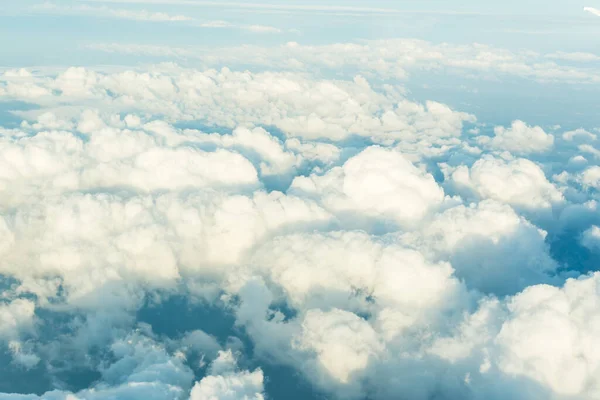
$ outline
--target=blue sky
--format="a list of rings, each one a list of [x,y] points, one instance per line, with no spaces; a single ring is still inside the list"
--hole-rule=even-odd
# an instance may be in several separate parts
[[[537,51],[592,51],[600,46],[600,29],[597,17],[583,11],[583,7],[595,5],[584,1],[516,1],[494,2],[458,1],[450,3],[443,1],[358,1],[241,3],[189,1],[81,1],[57,0],[50,2],[26,0],[17,2],[3,1],[0,31],[3,49],[0,65],[54,65],[91,62],[102,63],[119,63],[120,60],[82,51],[82,46],[92,43],[113,42],[142,44],[147,43],[171,45],[228,46],[244,43],[272,45],[292,40],[315,44],[396,37],[416,37],[437,42],[466,43],[475,41],[511,49],[525,49]],[[161,12],[189,17],[194,20],[176,22],[153,22],[115,18],[109,10]],[[253,33],[233,28],[203,28],[196,25],[217,20],[237,25],[261,25],[274,27],[284,31],[277,34]],[[43,4],[55,6],[43,8]]]

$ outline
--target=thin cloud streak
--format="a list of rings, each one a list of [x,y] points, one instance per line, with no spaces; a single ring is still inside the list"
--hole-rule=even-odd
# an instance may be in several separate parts
[[[60,6],[49,2],[30,6],[29,11],[36,13],[62,15],[79,15],[103,17],[140,21],[163,22],[186,22],[193,21],[193,18],[183,15],[173,15],[161,12],[152,12],[144,10],[113,9],[105,6],[97,7],[91,7],[86,5],[74,6]]]
[[[111,0],[79,0],[84,2],[105,3],[114,3],[145,4],[184,5],[189,6],[212,7],[226,7],[246,9],[265,10],[276,10],[306,12],[314,11],[321,12],[360,12],[368,14],[417,14],[440,15],[491,15],[487,13],[468,11],[440,10],[435,11],[427,10],[404,10],[387,8],[369,7],[337,6],[302,5],[254,3],[224,2],[197,0]]]
[[[585,7],[584,10],[594,15],[599,16],[600,16],[600,10],[595,8],[589,7]]]

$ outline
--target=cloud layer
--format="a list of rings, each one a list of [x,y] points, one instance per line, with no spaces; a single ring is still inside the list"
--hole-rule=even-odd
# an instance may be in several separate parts
[[[247,399],[284,398],[397,399],[595,399],[600,393],[600,324],[599,228],[600,146],[595,131],[532,125],[520,120],[500,126],[479,121],[475,115],[435,101],[414,101],[402,87],[381,83],[364,73],[332,78],[296,71],[198,70],[165,64],[138,69],[7,70],[0,77],[0,97],[36,106],[12,112],[21,122],[0,127],[0,366],[0,373],[12,378],[2,383],[0,399]],[[302,63],[331,51],[312,65],[335,65],[339,55],[355,54],[348,59],[377,73],[393,71],[383,42],[378,49],[387,62],[360,56],[374,50],[367,46],[302,49]],[[443,49],[455,55],[450,60],[435,52],[423,58],[465,69],[489,71],[512,59],[478,48],[478,63],[459,59],[474,49]],[[554,76],[537,68],[512,70],[530,79],[569,76],[553,66]],[[289,52],[301,54],[296,45],[288,45]]]

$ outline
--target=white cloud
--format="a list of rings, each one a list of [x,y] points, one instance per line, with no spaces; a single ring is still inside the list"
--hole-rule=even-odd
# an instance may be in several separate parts
[[[594,141],[597,139],[597,135],[593,133],[587,131],[584,129],[580,128],[575,130],[565,132],[562,136],[564,140],[571,141]]]
[[[477,141],[479,145],[485,146],[495,150],[504,151],[508,151],[514,154],[527,154],[545,152],[552,148],[554,143],[554,136],[547,133],[539,126],[531,127],[526,124],[522,121],[516,119],[509,128],[498,126],[494,128],[494,137],[490,138],[484,136],[480,136]]]
[[[547,232],[541,230],[520,216],[510,207],[491,200],[485,200],[477,204],[472,204],[468,207],[460,205],[449,209],[438,215],[417,234],[408,235],[407,239],[419,248],[425,253],[433,251],[433,258],[440,260],[450,260],[456,271],[457,276],[464,279],[468,286],[486,292],[500,295],[513,294],[532,284],[551,280],[552,275],[557,267],[556,263],[548,253],[548,247],[545,241]]]
[[[399,153],[379,147],[370,147],[346,162],[343,166],[334,168],[322,176],[314,174],[308,177],[297,177],[291,185],[292,192],[318,198],[326,208],[343,217],[344,213],[352,214],[361,213],[367,218],[393,221],[400,225],[409,225],[422,219],[433,209],[439,206],[444,199],[444,192],[437,184],[432,176],[421,171]]]
[[[600,226],[592,226],[582,234],[581,242],[584,246],[593,251],[600,252]]]
[[[458,191],[468,195],[469,191],[478,198],[488,198],[526,209],[547,209],[565,200],[562,193],[551,183],[547,179],[542,169],[532,161],[523,158],[506,160],[489,156],[485,156],[474,163],[471,167],[460,166],[447,172],[451,183]]]
[[[162,12],[154,12],[145,10],[127,9],[117,9],[104,6],[96,7],[86,5],[70,6],[64,6],[48,2],[45,3],[39,4],[30,7],[29,10],[36,13],[98,17],[153,22],[186,22],[191,23],[196,21],[196,19],[186,15],[175,15]],[[232,28],[244,30],[255,33],[279,33],[284,32],[280,29],[272,26],[255,24],[245,25],[240,25],[221,20],[213,20],[200,23],[193,25],[203,28]],[[165,55],[163,48],[157,54]]]
[[[274,27],[262,25],[250,25],[248,26],[243,28],[246,29],[251,32],[262,33],[279,33],[282,31],[279,29]]]
[[[350,380],[358,380],[358,374],[367,368],[371,358],[376,357],[383,351],[384,346],[379,341],[376,333],[367,321],[350,312],[335,309],[328,312],[313,310],[308,311],[302,323],[302,335],[297,339],[297,346],[303,350],[316,352],[317,368],[320,373],[325,373],[342,383],[350,383]]]
[[[600,61],[600,56],[591,53],[581,52],[562,52],[560,51],[546,55],[547,58],[562,60],[580,62],[591,62]]]
[[[78,67],[54,72],[15,70],[1,75],[0,90],[7,99],[34,101],[40,109],[16,113],[27,121],[0,130],[0,350],[12,374],[40,373],[49,391],[40,398],[75,399],[268,398],[273,367],[330,398],[444,398],[594,399],[598,393],[597,275],[564,282],[566,277],[579,275],[571,246],[595,247],[598,175],[594,157],[582,161],[583,145],[595,146],[594,131],[568,131],[554,143],[555,149],[532,161],[529,154],[550,149],[552,135],[517,121],[509,128],[498,128],[487,149],[474,147],[475,136],[463,133],[463,125],[477,120],[438,102],[411,102],[401,88],[371,83],[363,76],[334,80],[299,72],[235,72],[227,69],[198,71],[167,64],[145,69],[105,71]],[[475,69],[512,60],[513,55],[481,49],[482,54],[456,67]],[[75,371],[89,371],[96,380],[69,393],[60,378]],[[346,52],[359,58],[366,48],[331,46],[332,56],[321,61],[336,68]],[[194,307],[210,309],[208,321]],[[422,56],[436,60],[444,52]],[[324,50],[320,48],[307,55],[304,61]],[[167,316],[168,327],[156,321]],[[555,185],[545,175],[555,174]]]
[[[204,22],[198,25],[203,28],[214,28],[221,29],[228,28],[245,30],[250,32],[257,33],[280,33],[284,32],[280,29],[272,26],[264,25],[240,25],[232,23],[227,21],[219,20],[210,21]]]
[[[18,69],[10,69],[4,72],[4,76],[11,78],[29,78],[33,75],[26,69],[24,68],[20,68]]]
[[[116,3],[149,4],[164,4],[175,5],[198,6],[223,6],[242,9],[262,10],[269,12],[274,10],[278,10],[290,12],[329,12],[333,13],[340,12],[350,12],[364,14],[395,14],[414,13],[419,14],[424,13],[428,14],[457,15],[480,15],[481,13],[476,12],[448,10],[422,11],[409,11],[391,8],[327,5],[301,4],[291,4],[259,3],[247,2],[243,3],[239,2],[221,2],[197,0],[127,0],[123,1],[113,0],[84,0],[91,2]]]
[[[219,356],[211,365],[209,375],[205,377],[195,385],[191,392],[190,400],[263,400],[263,372],[259,369],[253,372],[245,371],[236,372],[237,365],[234,357],[230,350],[226,352],[220,352]]]
[[[224,148],[243,149],[256,153],[261,157],[262,161],[259,166],[261,174],[268,176],[290,173],[295,167],[299,167],[302,161],[303,157],[292,152],[286,151],[283,144],[264,129],[260,128],[249,129],[247,128],[237,128],[229,135],[211,134],[207,135],[199,132],[193,136],[198,143],[210,143]],[[321,157],[317,154],[317,159],[324,159]],[[329,157],[325,157],[326,162]]]
[[[131,163],[124,161],[107,164],[101,164],[87,172],[82,178],[91,187],[108,187],[112,186],[123,187],[131,186],[142,191],[151,191],[165,189],[176,189],[207,186],[220,186],[224,187],[242,185],[254,186],[258,184],[256,172],[248,160],[236,154],[220,150],[213,153],[205,153],[188,149],[152,149],[137,156]]]
[[[0,394],[0,398],[9,400],[20,399],[36,400],[40,399],[75,400],[80,399],[105,400],[118,398],[163,400],[167,399],[174,400],[180,399],[189,391],[193,378],[193,373],[184,363],[181,359],[168,353],[164,346],[136,332],[120,340],[115,341],[110,348],[113,361],[101,370],[101,381],[91,388],[74,393],[58,390],[50,391],[40,396],[32,395]]]
[[[476,43],[469,45],[455,45],[411,39],[388,39],[384,40],[368,40],[357,43],[341,43],[322,45],[304,45],[293,41],[277,47],[246,46],[207,51],[203,48],[161,47],[135,44],[109,43],[90,44],[86,47],[97,50],[130,54],[158,56],[162,55],[170,60],[173,56],[195,60],[208,67],[220,67],[224,65],[250,65],[271,70],[302,71],[311,72],[316,69],[337,72],[347,70],[357,71],[366,76],[378,76],[385,79],[407,79],[412,71],[449,72],[458,73],[471,79],[497,79],[516,78],[532,80],[543,83],[598,84],[600,80],[600,71],[597,67],[580,65],[582,59],[590,60],[590,56],[575,53],[546,55],[527,51],[517,52]]]
[[[584,10],[585,11],[592,14],[596,16],[600,16],[600,10],[597,9],[592,7],[585,7]]]
[[[582,153],[586,153],[590,154],[596,158],[600,159],[600,150],[593,146],[588,144],[583,144],[578,146],[578,148]]]
[[[151,287],[172,287],[182,273],[211,274],[216,275],[228,272],[218,266],[240,263],[244,253],[270,234],[300,227],[317,227],[328,222],[330,216],[314,203],[275,192],[271,194],[257,193],[251,198],[238,195],[228,196],[210,192],[181,199],[176,196],[145,196],[128,198],[112,195],[76,195],[59,197],[45,203],[22,207],[13,217],[20,223],[6,233],[11,241],[3,251],[5,256],[0,264],[0,272],[25,280],[43,280],[44,276],[60,275],[66,301],[73,306],[83,308],[110,307],[114,305],[108,299],[99,303],[99,296],[109,296],[100,289],[127,282],[147,285]],[[29,288],[42,298],[52,297],[57,287],[51,288]],[[115,302],[125,301],[123,308],[135,306],[137,299],[132,299],[133,305],[116,295]],[[31,266],[25,271],[18,267],[25,261]]]
[[[29,7],[31,11],[39,13],[64,14],[67,15],[81,15],[97,17],[106,17],[130,20],[158,22],[179,22],[192,21],[193,18],[183,15],[172,15],[161,12],[150,12],[146,10],[112,9],[104,6],[100,7],[93,7],[85,5],[75,6],[63,6],[48,2]]]
[[[0,303],[0,340],[14,339],[18,339],[21,332],[24,332],[32,329],[34,323],[35,303],[29,300],[23,299],[17,299],[7,303]]]
[[[444,144],[460,135],[464,122],[472,122],[476,119],[470,114],[455,111],[440,103],[427,102],[423,105],[409,101],[393,88],[385,86],[382,91],[373,89],[363,77],[357,76],[351,81],[312,80],[301,74],[233,72],[227,69],[219,71],[210,70],[203,72],[174,68],[149,74],[130,71],[112,74],[104,74],[81,68],[69,68],[53,80],[38,82],[60,92],[57,97],[40,97],[39,102],[46,104],[62,99],[86,99],[101,106],[108,102],[114,107],[164,114],[175,120],[203,119],[210,123],[231,127],[256,124],[276,126],[289,136],[310,140],[321,139],[340,141],[355,135],[369,137],[378,142],[400,142],[407,146],[414,143],[421,144],[420,149]],[[12,90],[25,90],[26,85],[32,85],[35,79],[30,79]]]
[[[456,365],[463,365],[473,398],[487,398],[508,393],[520,399],[538,398],[563,399],[571,398],[590,399],[597,397],[600,387],[597,377],[597,371],[600,365],[600,355],[595,349],[598,324],[598,274],[569,281],[562,288],[545,285],[534,285],[503,302],[493,299],[486,299],[481,303],[478,311],[466,317],[453,337],[436,340],[431,351]]]
[[[600,166],[593,166],[588,168],[582,172],[579,179],[581,183],[587,187],[593,187],[600,190]]]
[[[103,131],[101,135],[92,134],[86,142],[73,133],[62,131],[44,131],[34,136],[1,137],[0,162],[5,172],[0,178],[0,191],[5,193],[1,202],[19,201],[20,196],[30,196],[37,186],[43,184],[49,190],[59,191],[71,188],[128,188],[135,191],[150,192],[159,190],[207,187],[259,187],[257,171],[248,160],[239,154],[222,149],[208,152],[187,146],[157,146],[155,141],[159,141],[172,132],[168,125],[150,124],[146,126],[147,132],[133,131],[104,127],[94,114],[84,114],[77,128],[87,133]]]
[[[369,309],[367,297],[373,296],[380,307],[400,308],[408,322],[419,318],[419,313],[429,308],[443,307],[444,300],[449,303],[460,287],[452,275],[453,271],[449,264],[429,262],[417,251],[397,245],[388,245],[362,232],[334,232],[329,234],[291,235],[276,238],[260,247],[252,259],[252,263],[284,290],[290,304],[300,309],[313,308],[325,308],[329,305],[357,311]]]
[[[600,393],[600,384],[597,373],[600,367],[600,355],[595,344],[598,333],[600,310],[598,306],[598,274],[588,278],[568,281],[563,289],[542,285],[529,288],[508,303],[510,318],[504,323],[496,340],[500,349],[499,366],[501,370],[509,374],[527,376],[542,384],[546,385],[559,395],[582,398],[592,398]]]
[[[111,10],[110,14],[118,18],[146,21],[166,22],[170,22],[191,21],[193,18],[182,15],[170,15],[165,13],[155,12],[149,12],[144,10],[140,11],[118,10]]]
[[[234,25],[229,22],[221,20],[217,20],[213,21],[210,21],[200,24],[201,27],[210,28],[228,28],[234,26]]]
[[[13,341],[8,342],[8,348],[11,353],[12,357],[14,363],[27,369],[33,368],[38,365],[41,360],[39,356],[24,349],[23,343],[18,341]]]

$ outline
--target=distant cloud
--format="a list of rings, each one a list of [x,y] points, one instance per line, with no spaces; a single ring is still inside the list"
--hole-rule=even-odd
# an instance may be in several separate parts
[[[478,139],[478,143],[483,146],[496,150],[505,151],[509,151],[515,154],[527,154],[544,152],[552,148],[554,141],[554,137],[546,132],[539,126],[532,127],[519,120],[515,120],[508,129],[501,126],[494,127],[494,137],[480,136]]]
[[[589,7],[585,7],[584,10],[594,15],[599,16],[600,16],[600,10],[595,8]]]
[[[555,204],[564,203],[564,197],[557,187],[549,181],[540,166],[528,159],[522,158],[507,160],[497,157],[486,155],[475,162],[470,169],[465,166],[459,166],[448,175],[448,183],[452,186],[466,198],[473,197],[480,199],[492,199],[512,206],[518,209],[533,210],[548,210]]]
[[[591,62],[600,61],[600,56],[595,54],[584,52],[565,52],[560,51],[546,55],[547,58],[552,59],[568,61],[581,62]]]
[[[201,27],[210,28],[226,28],[233,27],[234,25],[226,21],[218,20],[214,21],[210,21],[200,24]]]
[[[208,67],[227,65],[232,66],[241,64],[295,71],[314,68],[337,70],[341,68],[350,68],[366,75],[378,75],[387,79],[391,78],[406,79],[411,71],[424,69],[433,70],[444,69],[468,74],[471,78],[494,79],[501,77],[516,77],[545,83],[600,84],[600,68],[577,65],[583,61],[592,62],[600,58],[590,53],[572,53],[560,52],[544,55],[528,52],[513,51],[479,44],[456,46],[449,44],[439,44],[421,40],[400,38],[394,39],[339,43],[319,46],[305,45],[292,41],[275,48],[266,46],[243,46],[209,50],[197,47],[160,46],[119,43],[106,43],[88,44],[87,48],[106,52],[171,58],[175,57],[200,60]],[[220,28],[243,29],[257,33],[299,33],[294,30],[285,30],[274,27],[259,25],[235,25],[225,20],[204,21],[199,26],[207,28]]]
[[[63,6],[48,2],[36,5],[29,8],[31,12],[68,15],[81,15],[122,19],[142,21],[163,22],[179,22],[192,21],[193,18],[183,15],[173,15],[161,12],[152,12],[145,10],[114,9],[103,6],[101,7],[93,7],[85,5],[77,6]]]
[[[450,9],[446,10],[404,10],[395,8],[375,7],[368,7],[337,5],[297,4],[243,2],[192,0],[83,0],[88,2],[107,3],[153,4],[183,5],[188,6],[213,7],[223,7],[252,10],[270,12],[274,10],[290,12],[314,12],[339,13],[351,13],[355,15],[374,14],[419,14],[452,15],[482,15],[486,13],[472,11],[454,10]]]
[[[279,29],[274,27],[262,25],[250,25],[243,28],[252,32],[263,33],[279,33],[282,31]]]
[[[585,231],[582,236],[581,241],[584,246],[589,249],[593,251],[600,252],[600,226],[593,226]]]
[[[145,10],[119,9],[110,8],[105,6],[95,7],[86,5],[72,6],[65,6],[59,5],[49,2],[35,5],[29,8],[30,11],[36,13],[60,15],[84,16],[110,18],[140,21],[159,22],[195,22],[194,18],[184,15],[175,15],[162,12],[153,12]],[[284,32],[280,29],[272,26],[253,24],[248,25],[240,24],[236,24],[222,20],[215,20],[201,23],[194,25],[203,28],[226,28],[243,30],[256,33],[279,33]]]
[[[280,33],[283,31],[280,29],[275,27],[263,25],[240,25],[234,24],[230,22],[221,20],[202,22],[199,26],[203,28],[229,28],[236,29],[245,30],[257,33]]]

